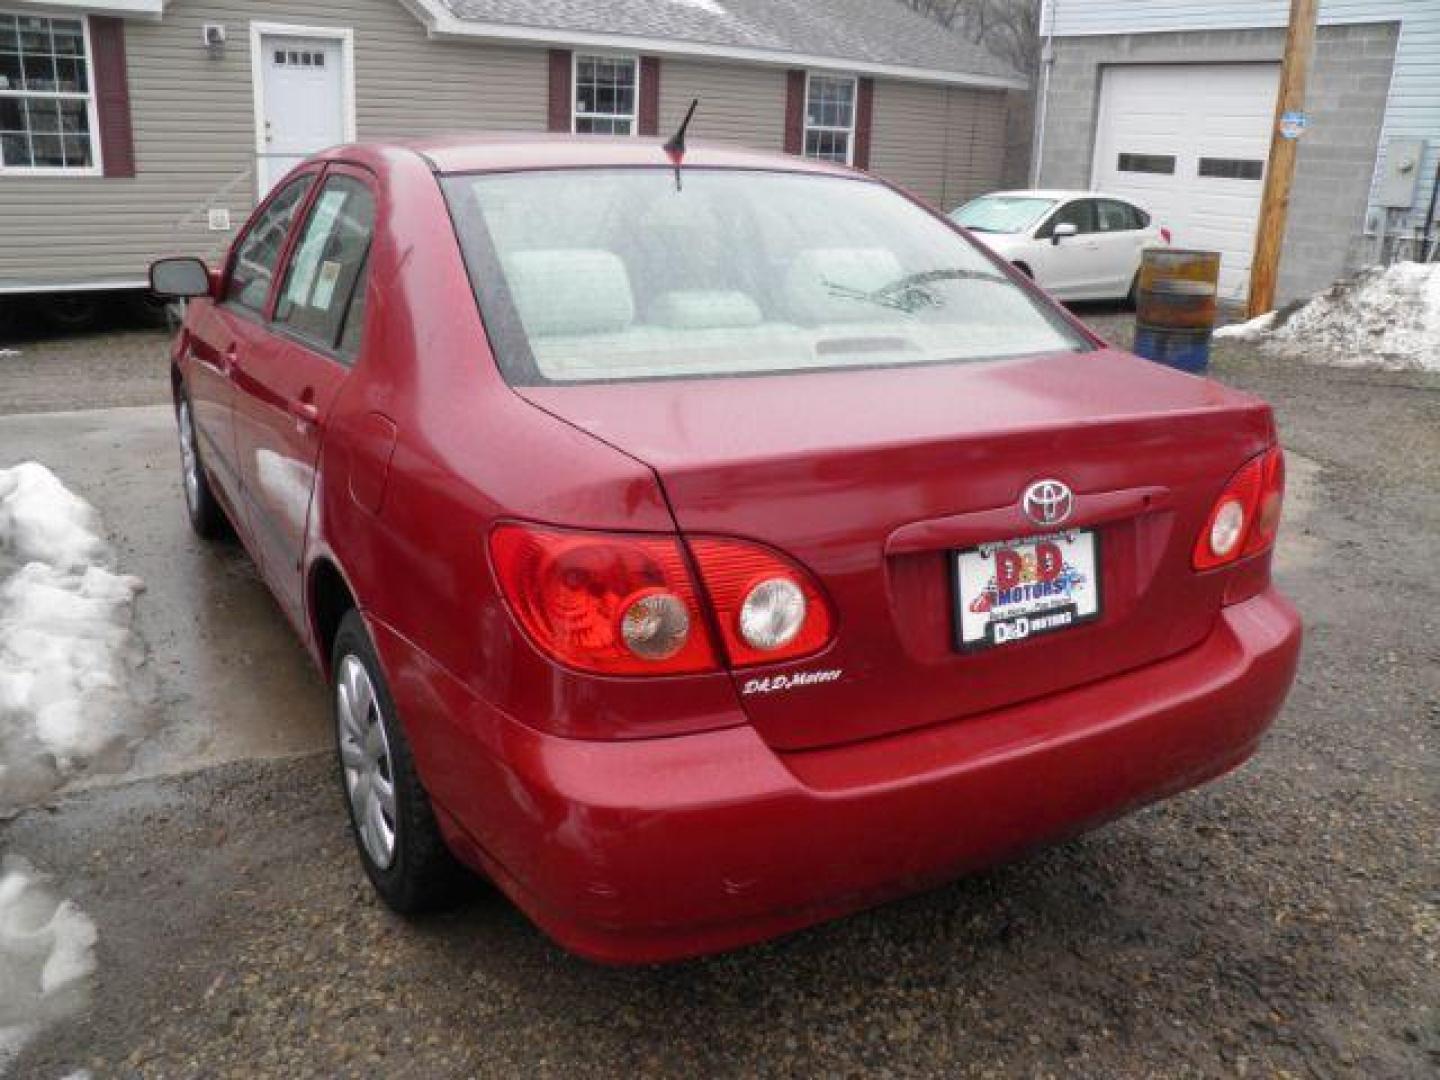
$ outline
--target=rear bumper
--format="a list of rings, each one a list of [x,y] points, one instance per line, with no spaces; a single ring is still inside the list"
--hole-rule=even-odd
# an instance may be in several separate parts
[[[483,866],[530,916],[566,948],[596,960],[625,963],[667,960],[735,947],[903,894],[1088,827],[1226,772],[1251,755],[1282,704],[1294,677],[1301,637],[1300,621],[1289,603],[1273,589],[1224,611],[1209,639],[1181,656],[1106,681],[986,715],[844,747],[779,756],[748,726],[682,737],[632,742],[595,743],[551,738],[507,720],[491,731],[500,744],[474,748],[502,762],[501,794],[487,799],[483,814],[441,812],[458,852]]]

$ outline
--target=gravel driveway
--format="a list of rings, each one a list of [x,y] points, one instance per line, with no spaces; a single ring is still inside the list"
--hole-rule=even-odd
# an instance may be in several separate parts
[[[1273,734],[1252,763],[1227,779],[1071,842],[930,893],[736,954],[662,969],[606,970],[565,956],[483,885],[454,913],[408,925],[377,907],[353,856],[330,763],[323,755],[236,765],[78,794],[0,826],[0,843],[47,869],[99,926],[100,975],[90,1013],[45,1032],[18,1063],[18,1076],[51,1078],[83,1065],[100,1077],[637,1075],[1258,1076],[1434,1077],[1440,1069],[1440,787],[1440,576],[1440,379],[1310,366],[1230,344],[1218,348],[1216,376],[1275,403],[1296,483],[1278,576],[1308,620],[1300,680]],[[164,399],[164,362],[123,334],[81,344],[104,364],[135,347],[131,380],[72,385],[59,405],[0,361],[0,401],[69,409]],[[1124,341],[1127,318],[1086,311],[1103,333]],[[44,344],[25,346],[34,373],[50,363]]]

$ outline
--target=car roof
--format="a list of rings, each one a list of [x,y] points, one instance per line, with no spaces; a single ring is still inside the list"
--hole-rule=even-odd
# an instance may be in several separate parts
[[[1139,206],[1144,205],[1132,197],[1113,194],[1101,191],[1074,189],[1013,189],[986,193],[975,198],[992,197],[1022,197],[1064,200],[1083,198],[1104,198]]]
[[[466,133],[381,142],[354,143],[321,153],[320,158],[380,162],[396,153],[414,153],[424,158],[432,170],[441,174],[579,167],[671,166],[661,139],[561,134],[470,134]],[[848,167],[782,154],[765,152],[696,140],[688,144],[684,161],[686,166],[755,169],[849,176],[861,175]]]

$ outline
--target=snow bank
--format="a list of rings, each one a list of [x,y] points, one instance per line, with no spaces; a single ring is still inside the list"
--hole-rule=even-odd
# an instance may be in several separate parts
[[[0,470],[0,813],[35,801],[82,772],[123,770],[137,731],[137,677],[142,651],[131,630],[134,598],[144,586],[138,578],[113,573],[110,549],[98,534],[97,515],[90,505],[70,491],[43,465],[28,463]]]
[[[1214,334],[1215,339],[1227,339],[1250,342],[1262,340],[1279,317],[1279,312],[1271,311],[1246,322],[1228,325],[1215,329]]]
[[[1263,343],[1306,355],[1321,362],[1345,365],[1373,365],[1396,370],[1440,370],[1440,264],[1397,263],[1389,267],[1373,268],[1334,285],[1298,307],[1264,315],[1250,322],[1217,330],[1217,337]]]
[[[0,546],[18,561],[41,561],[63,569],[69,569],[100,561],[105,555],[106,545],[96,533],[96,516],[89,504],[66,488],[47,467],[31,462],[0,471]]]
[[[58,899],[28,865],[16,858],[7,858],[0,870],[0,1073],[8,1068],[25,1044],[43,1025],[83,1009],[88,1002],[97,935],[94,923],[69,901]]]

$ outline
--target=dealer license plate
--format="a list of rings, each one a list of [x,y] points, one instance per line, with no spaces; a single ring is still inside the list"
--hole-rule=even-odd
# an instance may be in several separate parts
[[[1098,536],[1091,530],[1071,530],[1053,534],[991,544],[954,553],[957,644],[962,651],[974,651],[1018,642],[1070,628],[1099,618],[1102,609],[1099,579]]]

